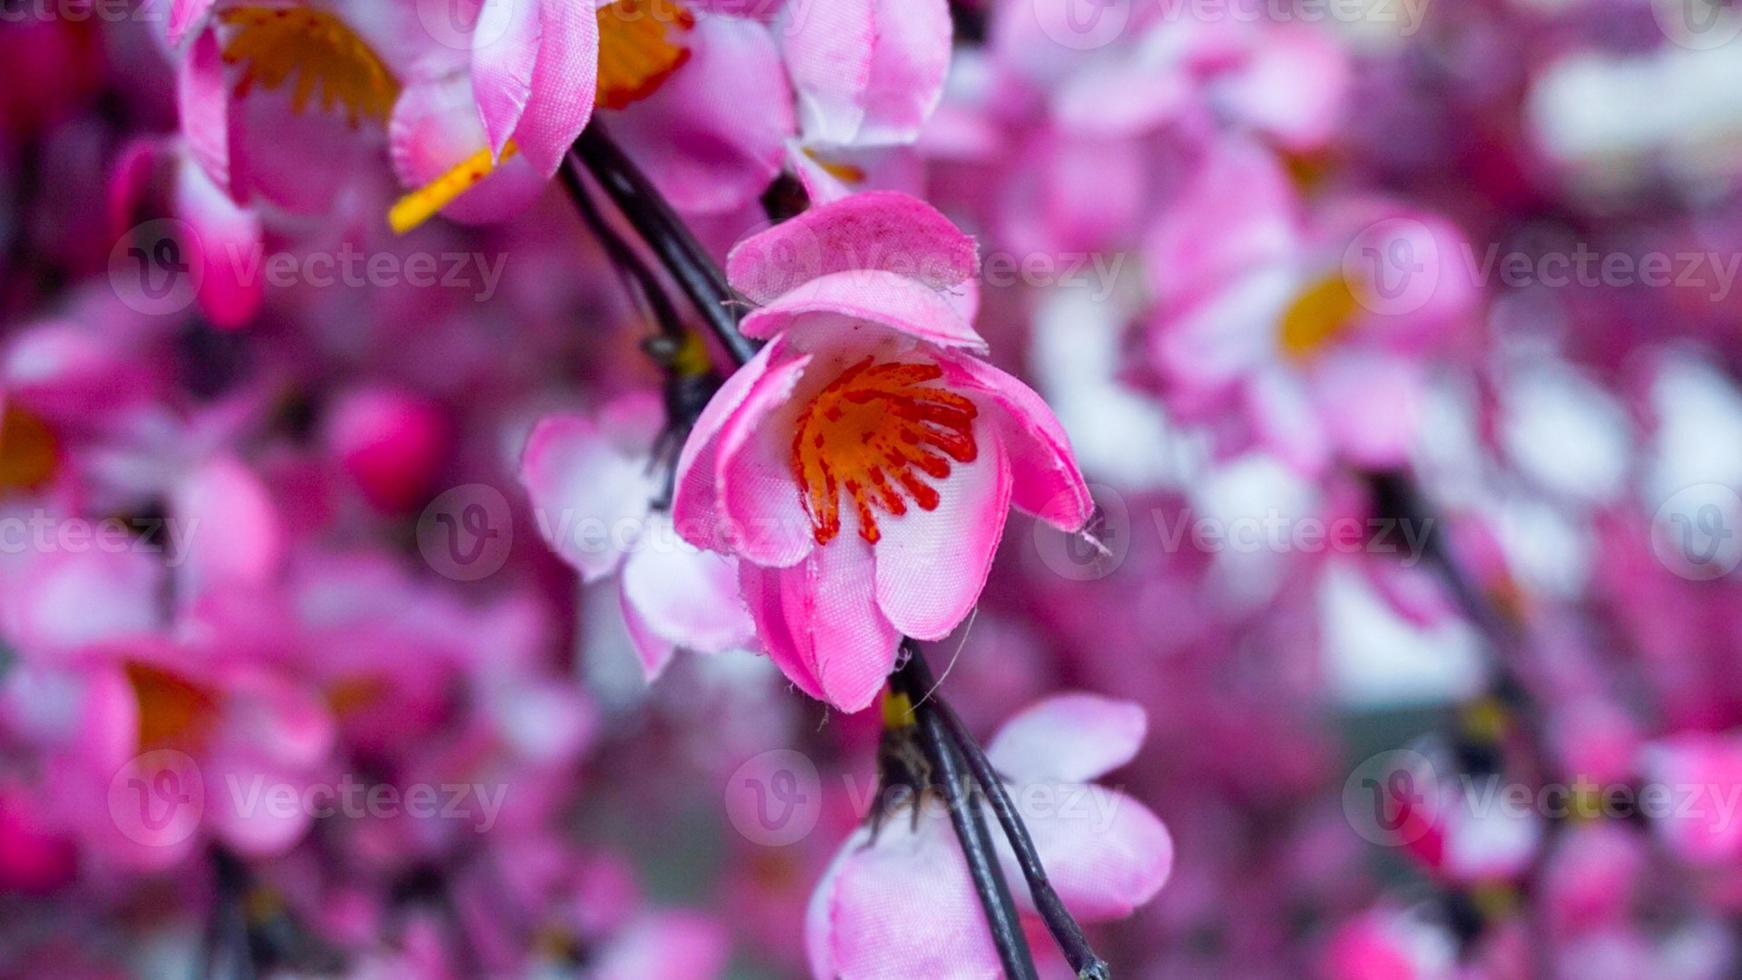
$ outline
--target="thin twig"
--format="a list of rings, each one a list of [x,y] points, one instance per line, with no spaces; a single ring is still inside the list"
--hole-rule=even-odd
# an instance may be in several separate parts
[[[655,273],[611,225],[597,207],[586,187],[581,174],[583,165],[571,154],[561,171],[562,180],[583,220],[602,246],[615,267],[626,277],[646,304],[663,334],[681,340],[683,336],[682,320]]]
[[[905,642],[907,661],[891,678],[891,686],[907,696],[912,705],[921,745],[933,769],[933,783],[942,790],[955,831],[981,903],[990,933],[1007,976],[1018,980],[1029,980],[1037,977],[1031,953],[998,862],[996,850],[963,768],[964,762],[935,698],[923,704],[921,699],[935,684],[922,654],[910,640]]]
[[[1014,853],[1038,912],[1074,970],[1081,980],[1109,980],[1109,965],[1094,952],[1080,926],[1064,905],[1048,878],[1036,847],[994,766],[953,709],[940,698],[936,698],[937,709],[975,779],[985,793]]]
[[[594,119],[577,140],[571,152],[579,158],[682,289],[734,360],[741,365],[755,355],[758,346],[738,331],[736,309],[738,302],[724,275],[659,192],[610,139],[600,122]]]

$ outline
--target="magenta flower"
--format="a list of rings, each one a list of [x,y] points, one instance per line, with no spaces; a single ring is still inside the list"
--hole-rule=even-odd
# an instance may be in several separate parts
[[[1120,792],[1087,783],[1133,759],[1146,734],[1146,715],[1138,705],[1087,694],[1068,694],[1040,701],[1008,720],[987,749],[990,759],[1011,784],[1008,789],[1034,838],[1050,880],[1075,918],[1086,923],[1121,918],[1151,899],[1169,879],[1174,847],[1166,827],[1146,807]],[[851,835],[814,891],[807,915],[806,940],[814,977],[996,977],[1003,974],[945,809],[925,798],[907,803],[920,812],[890,812]],[[1006,878],[1021,883],[1011,852],[1000,849]],[[1018,884],[1013,895],[1024,912],[1033,914],[1030,894]]]
[[[594,419],[576,415],[556,415],[541,420],[528,438],[522,459],[521,480],[531,498],[538,527],[548,544],[590,584],[618,572],[623,616],[649,681],[658,677],[679,647],[708,654],[753,646],[755,631],[737,591],[737,573],[733,559],[699,549],[675,535],[669,514],[653,510],[652,503],[660,493],[660,466],[651,458],[664,409],[652,395],[630,395],[611,403]]]
[[[805,692],[851,712],[869,704],[893,664],[900,638],[939,639],[957,626],[977,602],[1011,505],[1071,532],[1083,528],[1093,507],[1062,428],[1038,395],[1021,382],[973,355],[987,348],[969,322],[976,255],[974,242],[924,202],[891,192],[845,198],[743,241],[732,251],[727,268],[734,286],[759,307],[743,320],[744,333],[770,343],[718,392],[693,429],[679,461],[674,517],[686,540],[739,558],[741,589],[766,650],[787,676]]]

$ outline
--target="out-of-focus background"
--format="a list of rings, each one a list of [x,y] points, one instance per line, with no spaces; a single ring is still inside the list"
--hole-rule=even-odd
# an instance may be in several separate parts
[[[1012,0],[952,5],[953,58],[938,106],[910,145],[845,147],[778,133],[786,177],[919,194],[980,239],[979,325],[1000,365],[1030,381],[1060,416],[1100,506],[1095,547],[1014,515],[978,611],[929,654],[953,703],[983,740],[1020,707],[1063,689],[1136,700],[1149,715],[1142,752],[1103,779],[1162,817],[1176,844],[1172,877],[1152,903],[1090,933],[1123,977],[1733,977],[1742,964],[1742,95],[1742,10],[1719,0]],[[516,474],[526,432],[549,412],[599,413],[660,389],[644,312],[558,186],[509,221],[390,232],[382,216],[400,190],[378,121],[363,120],[349,156],[310,153],[312,104],[251,148],[250,167],[313,198],[219,205],[177,109],[185,50],[165,40],[179,5],[4,0],[0,10],[0,712],[0,976],[789,976],[805,974],[805,906],[826,865],[871,805],[879,717],[827,711],[751,651],[675,656],[655,683],[646,681],[616,576],[585,584],[553,552]],[[768,222],[769,197],[679,208],[715,255]],[[693,4],[705,15],[776,35],[829,0]],[[598,117],[649,147],[706,148],[669,105],[672,123],[605,109]]]

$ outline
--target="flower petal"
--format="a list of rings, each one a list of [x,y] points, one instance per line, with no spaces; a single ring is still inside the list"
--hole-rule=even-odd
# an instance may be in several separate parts
[[[749,646],[755,638],[754,625],[739,594],[737,569],[733,559],[697,549],[676,537],[668,516],[651,517],[650,528],[626,560],[621,576],[624,597],[657,633],[680,646],[701,653],[716,653]]]
[[[714,550],[730,550],[730,536],[722,525],[721,501],[718,488],[719,454],[722,433],[741,408],[751,393],[776,364],[786,359],[788,345],[780,338],[768,344],[727,379],[709,401],[693,426],[680,453],[675,479],[675,492],[672,511],[681,537],[697,546]]]
[[[928,203],[895,191],[871,191],[819,206],[738,242],[727,256],[727,272],[732,285],[753,302],[764,304],[809,280],[845,270],[881,270],[899,273],[942,292],[974,276],[979,266],[975,242]]]
[[[922,817],[918,830],[910,830],[901,814],[872,841],[869,828],[861,828],[845,844],[835,866],[819,886],[807,917],[807,944],[817,976],[875,980],[932,977],[959,980],[1000,977],[1002,971],[960,849],[940,808]]]
[[[898,273],[880,270],[845,270],[813,279],[789,291],[744,318],[739,327],[747,337],[762,339],[789,332],[851,329],[862,322],[875,323],[939,346],[985,352],[989,346],[941,293]]]
[[[1146,734],[1147,720],[1143,708],[1138,704],[1085,693],[1054,695],[1027,708],[1006,722],[988,746],[988,756],[1000,771],[1022,782],[1085,782],[1123,765],[1135,756]]]
[[[873,549],[876,563],[876,594],[879,607],[897,629],[919,640],[938,640],[953,630],[968,616],[982,592],[1005,525],[1012,491],[1012,478],[1002,441],[984,438],[976,461],[954,467],[949,477],[938,485],[940,503],[931,512],[912,507],[907,514],[880,521],[881,537]]]
[[[740,561],[741,589],[766,650],[787,677],[807,693],[850,713],[861,710],[873,701],[894,664],[901,635],[877,608],[874,595],[874,563],[870,545],[856,536],[842,537],[825,547],[814,548],[804,561],[789,568],[768,569]]]
[[[717,490],[723,516],[728,519],[732,550],[746,560],[765,566],[786,567],[801,561],[814,547],[812,526],[791,467],[792,427],[789,414],[775,415],[791,403],[794,389],[812,360],[807,355],[775,366],[759,380],[723,430],[718,451]]]
[[[547,178],[555,173],[567,151],[591,118],[595,97],[599,35],[594,4],[564,0],[537,0],[538,18],[542,32],[527,101],[514,137],[522,152],[537,172]]]
[[[941,98],[950,56],[951,22],[945,0],[837,0],[825,5],[789,5],[778,27],[787,64],[797,92],[806,141],[839,144],[886,144],[912,141]]]
[[[263,258],[261,219],[251,210],[238,207],[199,167],[178,167],[175,191],[176,210],[198,234],[197,260],[201,263],[197,298],[201,311],[219,328],[235,328],[248,324],[258,312],[264,299],[264,284],[256,273]]]
[[[1072,453],[1068,436],[1049,406],[1035,391],[1013,376],[985,362],[970,357],[946,356],[937,359],[950,383],[983,392],[995,438],[1003,442],[1013,480],[1011,502],[1019,509],[1070,533],[1085,528],[1093,514],[1094,503]]]
[[[676,209],[686,213],[719,213],[753,202],[780,172],[786,142],[794,128],[792,97],[773,39],[764,25],[737,18],[710,17],[700,19],[691,35],[691,58],[652,94],[609,116],[611,131]]]
[[[540,535],[564,560],[580,572],[584,581],[595,581],[614,570],[623,558],[623,548],[640,535],[639,524],[645,521],[650,502],[659,491],[659,483],[645,456],[625,454],[590,418],[570,415],[541,419],[528,438],[521,460],[520,480],[529,493]]]
[[[470,76],[473,93],[491,150],[499,156],[523,116],[532,87],[532,81],[542,35],[538,6],[523,0],[485,0],[479,12],[472,34],[473,43]]]
[[[1016,794],[1029,793],[1031,802],[1046,809],[1027,816],[1027,824],[1048,877],[1069,911],[1079,920],[1090,922],[1121,918],[1153,898],[1170,876],[1175,851],[1166,827],[1150,810],[1125,794],[1095,785],[1052,784],[1039,787],[1017,787]],[[1004,846],[1000,855],[1006,876],[1020,889],[1027,890],[1011,852]]]

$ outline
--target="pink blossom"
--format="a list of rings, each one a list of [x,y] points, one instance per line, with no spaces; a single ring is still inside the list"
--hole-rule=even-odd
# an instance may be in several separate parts
[[[659,430],[662,407],[655,397],[637,394],[612,402],[595,419],[576,415],[551,416],[541,421],[528,438],[522,459],[521,480],[530,495],[541,535],[589,583],[619,572],[621,609],[649,680],[658,677],[679,647],[707,653],[744,648],[754,642],[754,628],[738,592],[736,563],[732,558],[701,550],[676,535],[668,514],[653,509],[654,499],[663,492],[658,475],[661,466],[651,455]]]
[[[986,349],[962,310],[964,295],[950,295],[975,269],[974,243],[928,205],[887,191],[849,197],[740,242],[728,260],[731,282],[758,307],[742,321],[745,334],[769,343],[726,383],[695,425],[679,461],[674,516],[686,540],[739,558],[740,586],[765,649],[791,681],[810,694],[851,712],[869,705],[893,663],[900,636],[940,639],[965,618],[978,598],[1011,505],[1073,533],[1086,525],[1092,505],[1062,429],[1040,398],[1018,380],[973,355]]]
[[[1145,712],[1134,704],[1086,694],[1066,694],[1039,701],[1008,721],[989,745],[989,758],[1007,779],[1053,885],[1075,918],[1088,923],[1124,917],[1153,898],[1170,876],[1174,845],[1165,827],[1144,805],[1120,792],[1087,783],[1127,763],[1136,753],[1145,735]],[[1001,968],[945,808],[928,796],[904,804],[920,808],[916,814],[898,807],[849,837],[812,895],[805,928],[811,968],[815,977],[997,977]],[[1006,844],[999,853],[1023,913],[1036,914]]]

